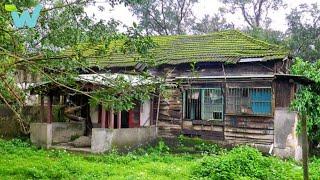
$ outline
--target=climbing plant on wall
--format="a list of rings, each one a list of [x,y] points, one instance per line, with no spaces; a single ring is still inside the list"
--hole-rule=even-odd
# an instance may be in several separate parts
[[[307,119],[307,128],[310,145],[312,148],[318,145],[320,141],[320,89],[319,85],[320,81],[320,61],[318,61],[311,63],[308,61],[304,61],[303,59],[297,58],[294,63],[292,67],[292,73],[298,75],[302,75],[314,81],[316,83],[301,87],[296,95],[296,97],[292,104],[292,109],[298,111],[301,116],[305,116]]]

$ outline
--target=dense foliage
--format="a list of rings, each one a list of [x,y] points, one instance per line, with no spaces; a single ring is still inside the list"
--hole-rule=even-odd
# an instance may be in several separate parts
[[[194,22],[195,18],[192,11],[192,7],[199,1],[197,0],[172,0],[168,1],[160,0],[146,0],[142,3],[138,4],[133,4],[130,9],[139,19],[139,24],[147,34],[169,35],[180,34],[185,34],[190,28]]]
[[[301,174],[300,168],[295,164],[291,162],[285,162],[273,157],[266,157],[261,154],[258,150],[248,147],[244,146],[245,147],[239,147],[232,150],[224,155],[218,156],[208,156],[203,158],[200,163],[195,170],[194,174],[196,178],[223,179],[287,179],[294,179],[300,176]]]
[[[320,11],[319,4],[315,4],[310,5],[302,4],[298,7],[292,10],[290,14],[287,16],[287,20],[289,27],[287,33],[289,36],[288,42],[288,46],[292,51],[293,54],[297,57],[299,57],[309,61],[317,61],[320,57]]]
[[[319,87],[320,79],[320,61],[317,61],[314,63],[297,58],[294,63],[292,67],[292,73],[298,75],[302,75],[314,81],[314,84],[309,84],[311,85],[301,87],[296,95],[296,97],[292,105],[292,109],[299,112],[301,116],[305,116],[307,118],[307,122],[308,134],[311,146],[314,147],[318,145],[320,141],[320,103],[319,105],[320,99],[320,91]]]
[[[59,150],[49,150],[37,149],[27,143],[20,140],[16,140],[8,141],[0,140],[0,151],[1,155],[0,164],[0,172],[1,178],[8,179],[103,179],[107,178],[110,179],[302,179],[302,171],[300,166],[290,161],[283,161],[273,157],[266,157],[256,150],[248,147],[238,147],[228,152],[209,154],[190,154],[181,152],[180,154],[172,154],[172,150],[167,145],[160,141],[158,145],[154,147],[146,149],[140,149],[128,154],[120,154],[114,151],[108,154],[101,155],[77,154]],[[314,158],[310,166],[311,179],[319,179],[320,175],[318,171],[320,167],[320,163],[319,159]],[[181,143],[197,142],[206,146],[210,149],[210,145],[205,142],[183,139]]]
[[[130,27],[123,33],[119,33],[117,30],[118,23],[112,20],[108,22],[102,21],[97,22],[92,18],[88,16],[85,10],[86,6],[96,2],[93,0],[78,0],[72,1],[58,0],[52,1],[42,0],[12,1],[6,0],[0,2],[0,91],[0,102],[6,104],[18,117],[18,119],[24,133],[28,133],[28,125],[20,115],[21,109],[25,104],[25,97],[29,90],[19,88],[20,83],[19,79],[25,79],[24,83],[29,82],[36,83],[28,78],[31,75],[35,76],[40,82],[50,82],[55,85],[76,93],[85,95],[90,97],[92,104],[103,104],[105,108],[113,108],[115,111],[126,110],[134,106],[135,101],[149,98],[150,94],[156,91],[156,85],[152,83],[148,84],[147,88],[140,86],[133,86],[123,78],[119,78],[115,80],[111,80],[107,78],[101,79],[109,84],[110,88],[100,88],[90,94],[79,86],[76,81],[80,72],[94,74],[98,73],[92,69],[93,64],[88,61],[88,57],[102,57],[106,59],[115,51],[128,55],[134,54],[134,58],[135,62],[140,62],[140,58],[144,57],[152,63],[152,57],[148,55],[148,49],[156,46],[151,39],[142,35],[136,26]],[[18,29],[13,24],[10,14],[4,6],[9,4],[14,7],[20,12],[26,9],[30,9],[39,3],[44,6],[35,28],[26,28]],[[130,4],[139,2],[139,0],[111,0],[106,2],[112,5],[120,3]],[[123,41],[120,48],[116,50],[110,47],[114,41]],[[26,74],[23,78],[14,78],[20,74]],[[103,68],[109,64],[103,66],[95,65],[99,69]],[[144,78],[148,78],[148,74],[140,74]],[[38,92],[45,94],[45,90]],[[144,60],[143,63],[149,63]]]

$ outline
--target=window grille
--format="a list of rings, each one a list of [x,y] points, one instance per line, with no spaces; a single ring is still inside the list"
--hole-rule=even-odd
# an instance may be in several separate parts
[[[271,115],[272,113],[272,97],[271,88],[228,88],[227,103],[227,107],[226,112],[230,114],[242,114],[263,115]]]
[[[221,88],[193,88],[184,92],[183,96],[184,102],[184,108],[185,116],[187,119],[196,120],[223,120],[223,97]]]

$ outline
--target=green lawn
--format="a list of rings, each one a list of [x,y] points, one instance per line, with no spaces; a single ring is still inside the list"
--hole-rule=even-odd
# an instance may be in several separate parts
[[[236,148],[228,152],[220,149],[213,145],[202,144],[201,146],[196,145],[202,154],[192,154],[185,153],[175,154],[171,154],[167,146],[161,143],[157,147],[137,151],[124,155],[120,155],[116,153],[101,155],[75,154],[57,150],[47,150],[37,149],[19,140],[8,141],[0,140],[0,179],[118,179],[201,179],[272,179],[302,179],[301,167],[292,161],[283,161],[276,158],[262,156],[259,152],[254,149],[247,147],[242,147]],[[311,175],[312,179],[320,179],[319,168],[320,170],[320,160],[314,160],[311,164]],[[186,147],[181,149],[187,149]]]

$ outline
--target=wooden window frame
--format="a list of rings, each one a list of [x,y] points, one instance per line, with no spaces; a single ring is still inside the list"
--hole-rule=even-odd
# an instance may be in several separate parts
[[[237,115],[256,116],[271,117],[273,114],[273,94],[272,87],[228,87],[226,93],[226,115]],[[267,93],[269,97],[268,96],[269,100],[263,100],[259,99],[260,97],[255,100],[252,99],[253,93],[251,92],[260,93]],[[262,107],[267,107],[266,104],[269,104],[268,109],[266,113],[261,112],[254,112],[253,108],[253,104],[256,104],[256,109],[257,107],[260,111]],[[244,90],[247,91],[247,96],[242,95],[242,92],[244,92]]]
[[[182,96],[183,102],[183,118],[189,120],[194,120],[213,121],[223,121],[224,119],[224,102],[223,89],[221,88],[206,87],[204,88],[191,88],[185,91]],[[210,106],[210,104],[205,104],[205,98],[209,98],[203,94],[207,92],[208,90],[212,92],[215,92],[214,94],[218,94],[216,92],[220,91],[220,96],[218,96],[219,100],[221,97],[221,104],[212,105],[216,107],[212,107],[212,113],[220,113],[222,114],[218,116],[222,117],[218,119],[204,119],[204,115],[208,117],[208,113],[209,115],[210,111],[205,112],[206,107]],[[191,116],[191,112],[189,110],[189,106],[187,101],[189,100],[187,96],[189,96],[188,91],[193,91],[191,90],[195,90],[199,92],[199,96],[197,101],[199,101],[198,104],[195,105],[198,106],[198,114],[200,110],[200,114],[196,115],[195,114],[193,119]],[[198,116],[200,116],[200,118],[195,118]],[[221,110],[215,110],[218,109],[221,108]],[[211,98],[213,97],[208,97]]]

